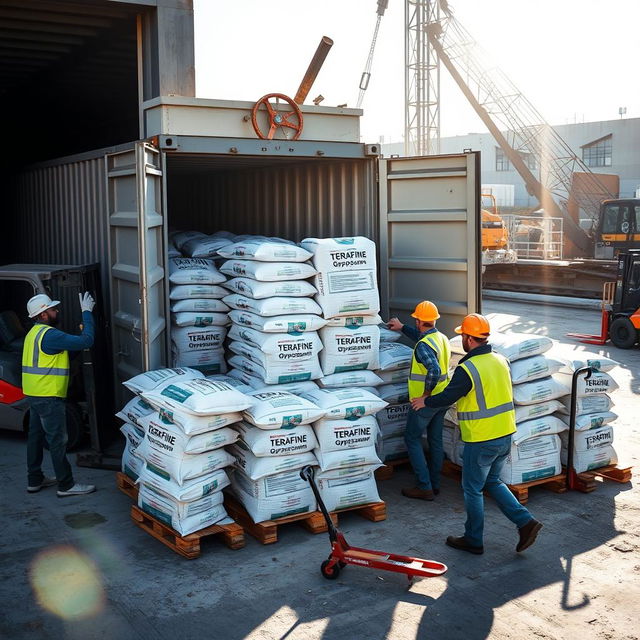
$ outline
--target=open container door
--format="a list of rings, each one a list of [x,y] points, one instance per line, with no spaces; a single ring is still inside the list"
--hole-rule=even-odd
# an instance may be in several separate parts
[[[465,314],[481,311],[481,234],[480,211],[480,158],[479,151],[455,155],[381,159],[379,178],[381,291],[383,312],[389,317],[398,316],[404,323],[413,322],[409,316],[418,301],[428,299],[435,303],[441,314],[437,327],[450,338]]]
[[[116,407],[122,407],[128,394],[120,383],[141,372],[166,366],[165,271],[165,238],[161,159],[160,152],[147,143],[137,142],[131,150],[108,155],[106,164],[109,214],[109,238],[113,350],[115,365],[115,391]]]

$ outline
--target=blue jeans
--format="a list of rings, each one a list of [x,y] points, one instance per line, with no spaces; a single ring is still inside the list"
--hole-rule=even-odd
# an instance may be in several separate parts
[[[29,396],[28,400],[30,409],[30,418],[27,447],[28,486],[39,486],[42,482],[44,477],[41,467],[43,459],[43,446],[46,438],[58,485],[58,490],[65,491],[71,488],[74,484],[72,469],[66,455],[67,436],[66,423],[66,402],[64,398],[54,397],[37,397]]]
[[[444,418],[447,409],[425,408],[416,411],[409,409],[404,437],[412,467],[417,477],[417,487],[426,490],[439,489],[440,479],[444,456],[442,439]],[[429,450],[428,454],[429,462],[428,466],[425,456],[422,441],[422,436],[426,429]]]
[[[465,525],[465,537],[472,546],[483,546],[484,506],[483,491],[487,490],[497,503],[503,514],[519,528],[523,526],[532,519],[531,513],[520,504],[508,488],[499,478],[500,474],[511,448],[511,434],[494,440],[478,442],[465,442],[463,454],[462,481],[467,518]]]

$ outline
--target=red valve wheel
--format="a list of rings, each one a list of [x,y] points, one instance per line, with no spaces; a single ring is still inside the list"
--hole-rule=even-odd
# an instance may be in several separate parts
[[[281,128],[285,139],[296,140],[300,137],[303,127],[303,116],[297,104],[290,98],[284,94],[276,93],[272,93],[264,96],[257,101],[252,110],[251,115],[252,124],[255,131],[259,138],[272,140],[277,130]],[[268,130],[265,134],[258,121],[259,116],[261,121],[265,121],[264,115],[266,115]],[[281,109],[281,102],[289,106],[293,110],[287,111]],[[287,135],[289,129],[295,133],[290,139]],[[269,102],[274,98],[276,102]]]

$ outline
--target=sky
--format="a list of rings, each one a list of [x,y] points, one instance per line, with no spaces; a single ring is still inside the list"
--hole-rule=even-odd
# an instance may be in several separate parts
[[[448,0],[458,20],[551,125],[579,122],[619,119],[619,107],[627,108],[626,118],[640,117],[640,92],[637,69],[640,58],[640,0]],[[323,34],[334,39],[334,44],[306,102],[322,93],[325,106],[356,105],[361,74],[364,69],[376,20],[376,0],[292,0],[288,2],[270,2],[266,0],[195,0],[196,97],[256,101],[266,93],[280,92],[293,97]],[[364,98],[361,131],[363,142],[400,142],[404,135],[404,0],[391,0],[381,23],[369,87]],[[486,130],[443,68],[440,98],[442,137]]]

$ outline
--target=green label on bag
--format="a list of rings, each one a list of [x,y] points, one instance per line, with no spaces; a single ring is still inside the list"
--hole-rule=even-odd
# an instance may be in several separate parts
[[[186,390],[171,384],[169,384],[162,390],[161,395],[162,395],[177,401],[177,402],[184,403],[192,395],[192,392]]]

